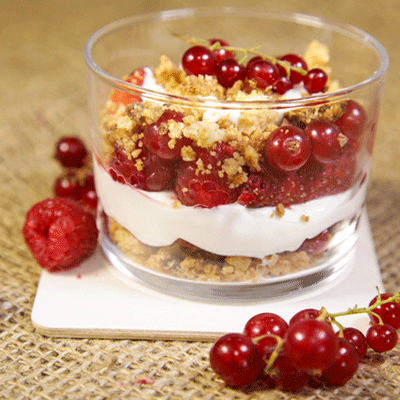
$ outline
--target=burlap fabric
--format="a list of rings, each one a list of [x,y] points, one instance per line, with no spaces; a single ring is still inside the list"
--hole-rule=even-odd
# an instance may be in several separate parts
[[[61,2],[33,2],[23,14],[20,2],[4,1],[10,12],[2,15],[2,47],[7,57],[2,58],[0,126],[0,398],[21,400],[30,399],[214,399],[400,399],[400,345],[386,355],[370,355],[362,364],[356,376],[343,387],[331,389],[308,389],[296,395],[272,391],[255,390],[248,393],[232,390],[216,379],[209,366],[208,355],[211,343],[204,342],[79,339],[61,339],[45,337],[35,332],[30,320],[30,314],[41,270],[32,258],[23,241],[21,230],[26,212],[32,204],[51,195],[53,181],[60,171],[52,157],[53,145],[59,136],[72,133],[87,138],[86,106],[83,63],[81,54],[82,46],[89,33],[113,19],[135,12],[130,1],[123,1],[113,10],[104,2],[74,1],[59,9]],[[400,120],[396,106],[400,86],[397,73],[389,76],[375,156],[374,169],[369,188],[367,203],[374,241],[386,289],[397,292],[400,287],[400,192],[398,127]],[[391,38],[398,37],[397,13],[391,11],[397,2],[387,2],[384,7],[373,1],[348,1],[342,10],[344,18],[360,25],[387,40],[385,44],[391,46]],[[296,10],[310,13],[317,12],[327,17],[336,6],[324,2],[326,9],[314,10],[315,2],[309,2],[308,6]],[[90,18],[79,12],[85,6],[93,10]],[[375,18],[378,22],[388,18],[388,23],[377,26],[371,21]],[[294,7],[308,2],[286,1]],[[392,63],[400,62],[397,49]],[[142,13],[145,3],[138,2],[137,7]],[[277,8],[282,8],[281,2],[273,2]],[[182,6],[177,2],[169,7]],[[65,17],[61,20],[57,19],[58,14]]]

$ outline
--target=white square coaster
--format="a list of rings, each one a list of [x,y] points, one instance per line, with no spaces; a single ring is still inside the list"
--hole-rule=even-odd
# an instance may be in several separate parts
[[[31,315],[32,322],[38,332],[50,336],[69,337],[198,340],[202,341],[214,340],[226,332],[241,332],[247,320],[261,312],[272,312],[280,315],[288,321],[297,311],[306,308],[317,308],[326,307],[329,312],[339,312],[355,306],[365,307],[377,293],[377,286],[383,293],[384,289],[367,217],[365,212],[360,221],[360,235],[357,245],[355,258],[352,263],[340,276],[327,284],[320,284],[310,289],[273,299],[230,303],[193,301],[167,295],[148,287],[138,280],[127,278],[110,264],[100,249],[90,258],[74,269],[58,273],[42,271]],[[366,315],[354,315],[343,317],[340,321],[343,325],[352,326],[364,331],[368,328],[369,320]]]

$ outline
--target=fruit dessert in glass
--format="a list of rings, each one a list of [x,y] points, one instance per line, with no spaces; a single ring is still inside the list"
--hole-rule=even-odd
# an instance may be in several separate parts
[[[351,263],[357,238],[357,226],[364,204],[379,107],[388,61],[386,52],[374,38],[354,27],[327,23],[313,17],[269,14],[258,10],[215,9],[177,10],[125,19],[107,26],[95,34],[86,45],[85,54],[89,72],[89,113],[91,120],[96,188],[100,202],[99,217],[102,247],[113,264],[129,276],[135,276],[156,287],[179,295],[201,297],[253,298],[273,296],[333,279]]]

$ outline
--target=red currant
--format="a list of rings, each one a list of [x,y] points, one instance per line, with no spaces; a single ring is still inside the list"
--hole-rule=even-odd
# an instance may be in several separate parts
[[[243,80],[245,76],[245,71],[244,67],[237,62],[234,58],[226,58],[216,65],[216,74],[218,81],[223,87],[228,88],[232,87],[235,82],[239,80]]]
[[[223,60],[229,58],[234,58],[234,53],[228,50],[222,48],[220,49],[214,49],[213,52],[214,55],[217,63],[219,63]],[[217,39],[215,38],[213,39],[209,39],[208,42],[209,42],[211,46],[218,42],[221,46],[229,46],[229,43],[221,39]]]
[[[182,66],[185,71],[188,75],[215,75],[215,70],[216,62],[214,54],[210,50],[203,46],[195,46],[188,49],[184,54],[182,60]]]
[[[55,196],[59,197],[68,198],[76,200],[80,200],[82,191],[75,173],[71,171],[57,178],[54,184],[54,192]]]
[[[347,138],[342,134],[337,126],[329,120],[321,119],[317,119],[310,122],[306,127],[304,131],[312,141],[312,155],[318,162],[325,163],[329,163],[338,160],[341,156],[343,146],[347,143]]]
[[[383,323],[393,326],[396,330],[400,328],[400,303],[394,302],[385,303],[373,309],[372,311],[377,314],[382,318]],[[394,296],[389,293],[385,293],[381,295],[381,300],[385,300]],[[370,314],[370,318],[373,324],[378,323],[378,318],[372,314]],[[379,296],[376,296],[369,304],[370,307],[377,302]]]
[[[332,385],[342,385],[352,378],[357,371],[359,363],[359,357],[357,352],[353,345],[346,339],[342,337],[339,337],[339,349],[335,360],[333,364],[327,369],[323,372],[322,377],[326,379]]]
[[[183,137],[173,140],[171,138],[168,134],[168,127],[167,125],[168,121],[173,120],[177,122],[182,122],[183,120],[184,114],[171,110],[166,110],[157,121],[149,125],[146,125],[143,131],[145,146],[153,153],[163,159],[172,160],[178,160],[181,156],[181,151],[182,147],[190,144],[191,143],[190,139]]]
[[[94,211],[97,209],[98,199],[96,191],[93,189],[91,189],[84,192],[83,192],[81,200],[82,200],[83,205],[87,207],[90,210]]]
[[[318,318],[320,315],[320,310],[309,308],[310,309],[305,309],[298,312],[294,315],[292,317],[289,322],[289,326],[293,325],[298,322],[303,320],[314,319]]]
[[[368,346],[366,338],[364,334],[359,330],[355,328],[351,327],[348,327],[343,330],[343,336],[353,345],[359,356],[360,361],[361,360],[365,357],[367,350]]]
[[[357,140],[362,134],[366,120],[366,113],[364,109],[360,104],[353,100],[348,100],[347,102],[346,109],[342,116],[337,119],[335,123],[339,128],[344,135],[351,139]]]
[[[330,325],[326,322],[315,319],[302,320],[292,325],[290,325],[286,333],[283,348],[285,353],[299,370],[304,371],[312,375],[320,375],[322,371],[330,367],[336,359],[339,347],[339,343],[338,338]]]
[[[390,325],[386,324],[375,324],[370,327],[367,332],[366,335],[367,342],[370,347],[377,352],[384,352],[392,350],[396,346],[398,339],[397,330]]]
[[[250,338],[242,334],[234,333],[230,333],[219,338],[212,347],[210,353],[210,367],[229,385],[235,387],[241,387],[253,383],[258,376],[262,373],[265,364],[256,346]]]
[[[262,59],[254,60],[248,63],[246,67],[246,77],[250,80],[254,80],[257,84],[260,89],[264,89],[268,87],[273,85],[278,80],[280,75],[278,68],[274,64],[269,61]]]
[[[267,312],[265,313],[261,313],[254,316],[247,322],[244,329],[244,333],[247,337],[251,338],[255,338],[264,335],[275,335],[283,338],[288,326],[287,322],[283,318],[276,314]]]
[[[282,95],[286,93],[289,90],[293,88],[293,84],[290,80],[290,79],[284,76],[280,76],[277,80],[273,85],[273,90],[277,93]]]
[[[297,170],[305,164],[311,155],[311,142],[308,136],[301,129],[294,126],[287,125],[276,129],[269,135],[265,143],[264,149],[266,160],[274,167],[286,172]]]
[[[274,363],[271,371],[269,375],[275,383],[277,388],[283,391],[290,392],[296,392],[303,388],[307,384],[310,377],[306,372],[300,370],[291,362],[290,358],[283,353],[278,356]]]
[[[322,69],[316,68],[311,70],[306,74],[306,75],[303,80],[304,86],[308,93],[311,94],[317,93],[322,91],[326,84],[328,79],[327,75]]]
[[[304,59],[299,56],[295,54],[287,54],[279,58],[279,60],[288,62],[291,66],[296,68],[300,68],[306,71],[308,70],[308,68],[307,64]],[[288,77],[293,84],[297,84],[303,81],[304,77],[305,76],[296,71],[292,70],[290,70],[290,74]],[[277,63],[281,75],[287,77],[287,73],[285,68]]]
[[[58,141],[56,145],[56,149],[55,158],[60,162],[62,166],[67,167],[79,168],[83,166],[86,157],[88,153],[85,145],[81,139],[77,137],[63,137]]]

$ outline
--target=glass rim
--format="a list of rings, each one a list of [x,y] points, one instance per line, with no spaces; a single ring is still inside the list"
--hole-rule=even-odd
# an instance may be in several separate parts
[[[308,106],[315,104],[322,104],[343,99],[349,94],[385,78],[389,65],[389,56],[383,45],[371,35],[363,30],[347,23],[332,21],[319,17],[300,13],[280,13],[270,12],[261,7],[200,7],[173,9],[162,11],[135,15],[120,19],[105,25],[94,33],[85,44],[84,51],[84,58],[88,68],[104,81],[116,88],[135,95],[143,96],[147,99],[181,105],[191,105],[195,104],[199,107],[210,108],[253,110],[269,108],[275,110]],[[271,99],[238,101],[234,100],[224,100],[196,97],[186,97],[144,88],[114,76],[103,70],[92,58],[92,47],[103,37],[114,30],[152,20],[164,21],[182,19],[186,17],[201,16],[211,16],[218,13],[240,18],[244,17],[267,18],[322,28],[326,27],[333,31],[342,33],[359,41],[377,52],[380,59],[380,66],[366,79],[357,83],[332,92],[315,94],[297,99]]]

